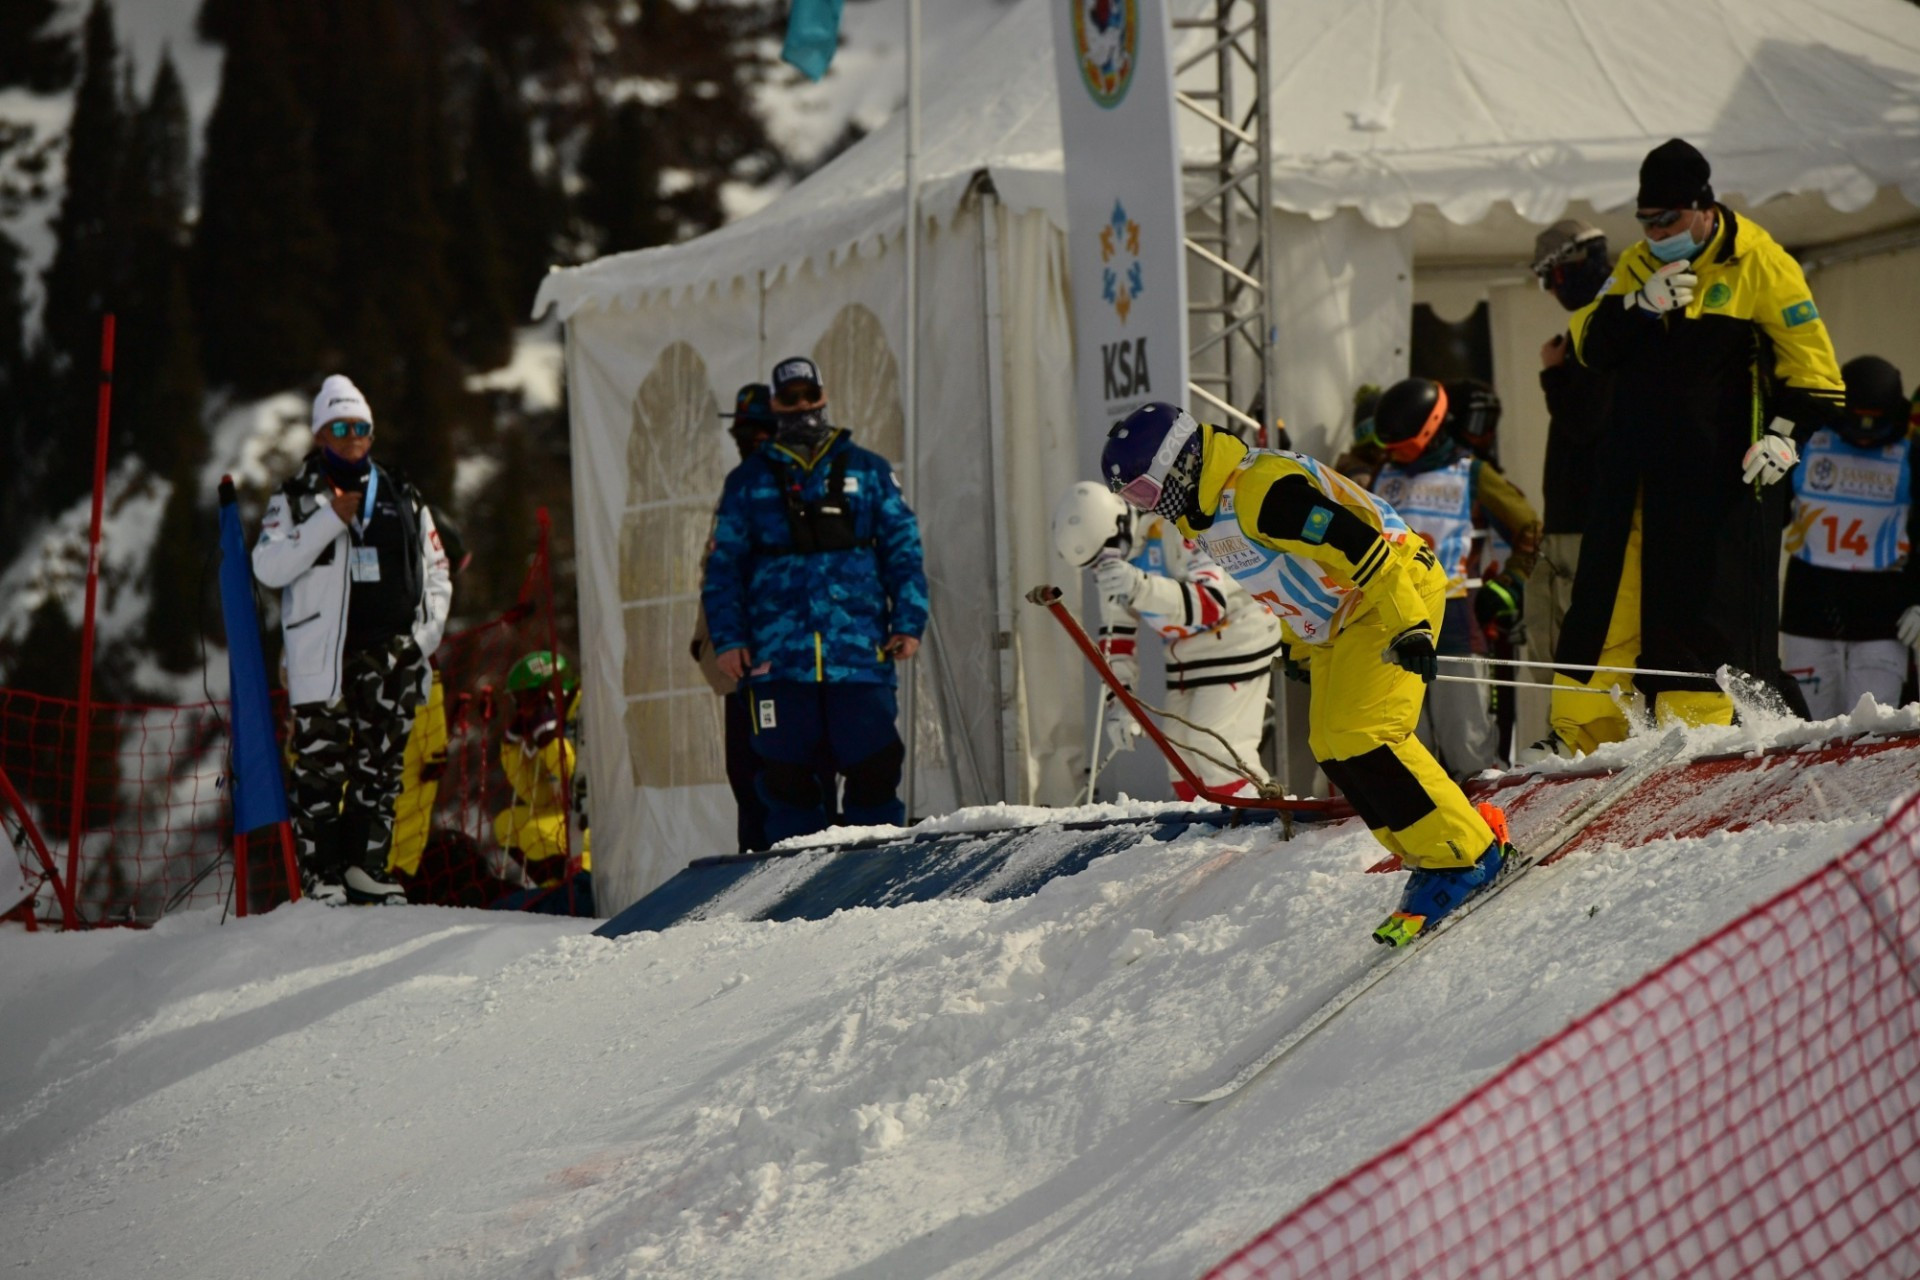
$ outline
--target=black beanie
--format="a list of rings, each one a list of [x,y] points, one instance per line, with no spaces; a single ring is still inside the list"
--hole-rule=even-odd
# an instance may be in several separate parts
[[[1902,376],[1899,369],[1881,357],[1868,355],[1854,358],[1843,366],[1841,372],[1845,390],[1847,408],[1883,412],[1906,410],[1907,399],[1902,389]]]
[[[1654,149],[1644,158],[1639,173],[1638,208],[1658,210],[1708,207],[1713,201],[1709,163],[1700,151],[1684,140],[1674,138]]]

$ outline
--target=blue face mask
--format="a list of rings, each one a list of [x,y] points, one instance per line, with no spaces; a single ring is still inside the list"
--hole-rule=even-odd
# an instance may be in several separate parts
[[[1650,251],[1661,262],[1668,263],[1692,257],[1704,247],[1690,229],[1661,239],[1647,241]]]

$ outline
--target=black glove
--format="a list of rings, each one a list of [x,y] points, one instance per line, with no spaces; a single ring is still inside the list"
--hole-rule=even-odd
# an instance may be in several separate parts
[[[1409,672],[1418,675],[1424,683],[1432,683],[1438,674],[1437,655],[1430,632],[1425,627],[1414,627],[1403,632],[1390,644],[1387,656],[1394,662]]]
[[[1288,646],[1282,646],[1278,658],[1284,677],[1288,680],[1303,684],[1309,684],[1311,677],[1308,665],[1297,660]]]

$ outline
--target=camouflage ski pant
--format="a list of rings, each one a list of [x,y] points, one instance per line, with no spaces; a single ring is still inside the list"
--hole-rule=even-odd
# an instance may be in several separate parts
[[[406,744],[421,691],[425,661],[411,642],[395,641],[395,646],[350,653],[343,658],[342,695],[332,702],[294,706],[290,738],[292,822],[300,865],[317,878],[335,880],[352,864],[384,879]]]

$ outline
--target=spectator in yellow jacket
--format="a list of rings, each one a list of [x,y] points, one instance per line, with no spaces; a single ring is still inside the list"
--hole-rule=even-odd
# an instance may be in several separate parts
[[[1650,668],[1698,675],[1639,676],[1632,683],[1657,712],[1694,724],[1731,722],[1733,706],[1713,675],[1728,664],[1799,699],[1797,688],[1781,677],[1778,649],[1780,545],[1792,485],[1783,483],[1814,433],[1843,415],[1843,388],[1833,346],[1799,264],[1762,227],[1715,201],[1707,158],[1683,140],[1673,139],[1648,153],[1641,170],[1636,216],[1646,237],[1624,251],[1598,296],[1569,321],[1574,355],[1584,367],[1613,375],[1614,392],[1596,459],[1577,576],[1554,659],[1569,666],[1557,675],[1548,748],[1580,753],[1627,736],[1628,726],[1613,698],[1589,691],[1624,683],[1616,673],[1582,671],[1577,665]]]
[[[578,753],[570,735],[576,732],[579,696],[577,676],[565,657],[542,650],[524,656],[510,672],[506,687],[514,702],[514,712],[501,746],[501,764],[514,793],[515,803],[495,817],[495,832],[500,845],[521,858],[530,879],[546,896],[515,895],[497,905],[558,914],[591,915],[590,846],[584,813],[584,782],[580,775]],[[568,816],[580,811],[576,851]]]

